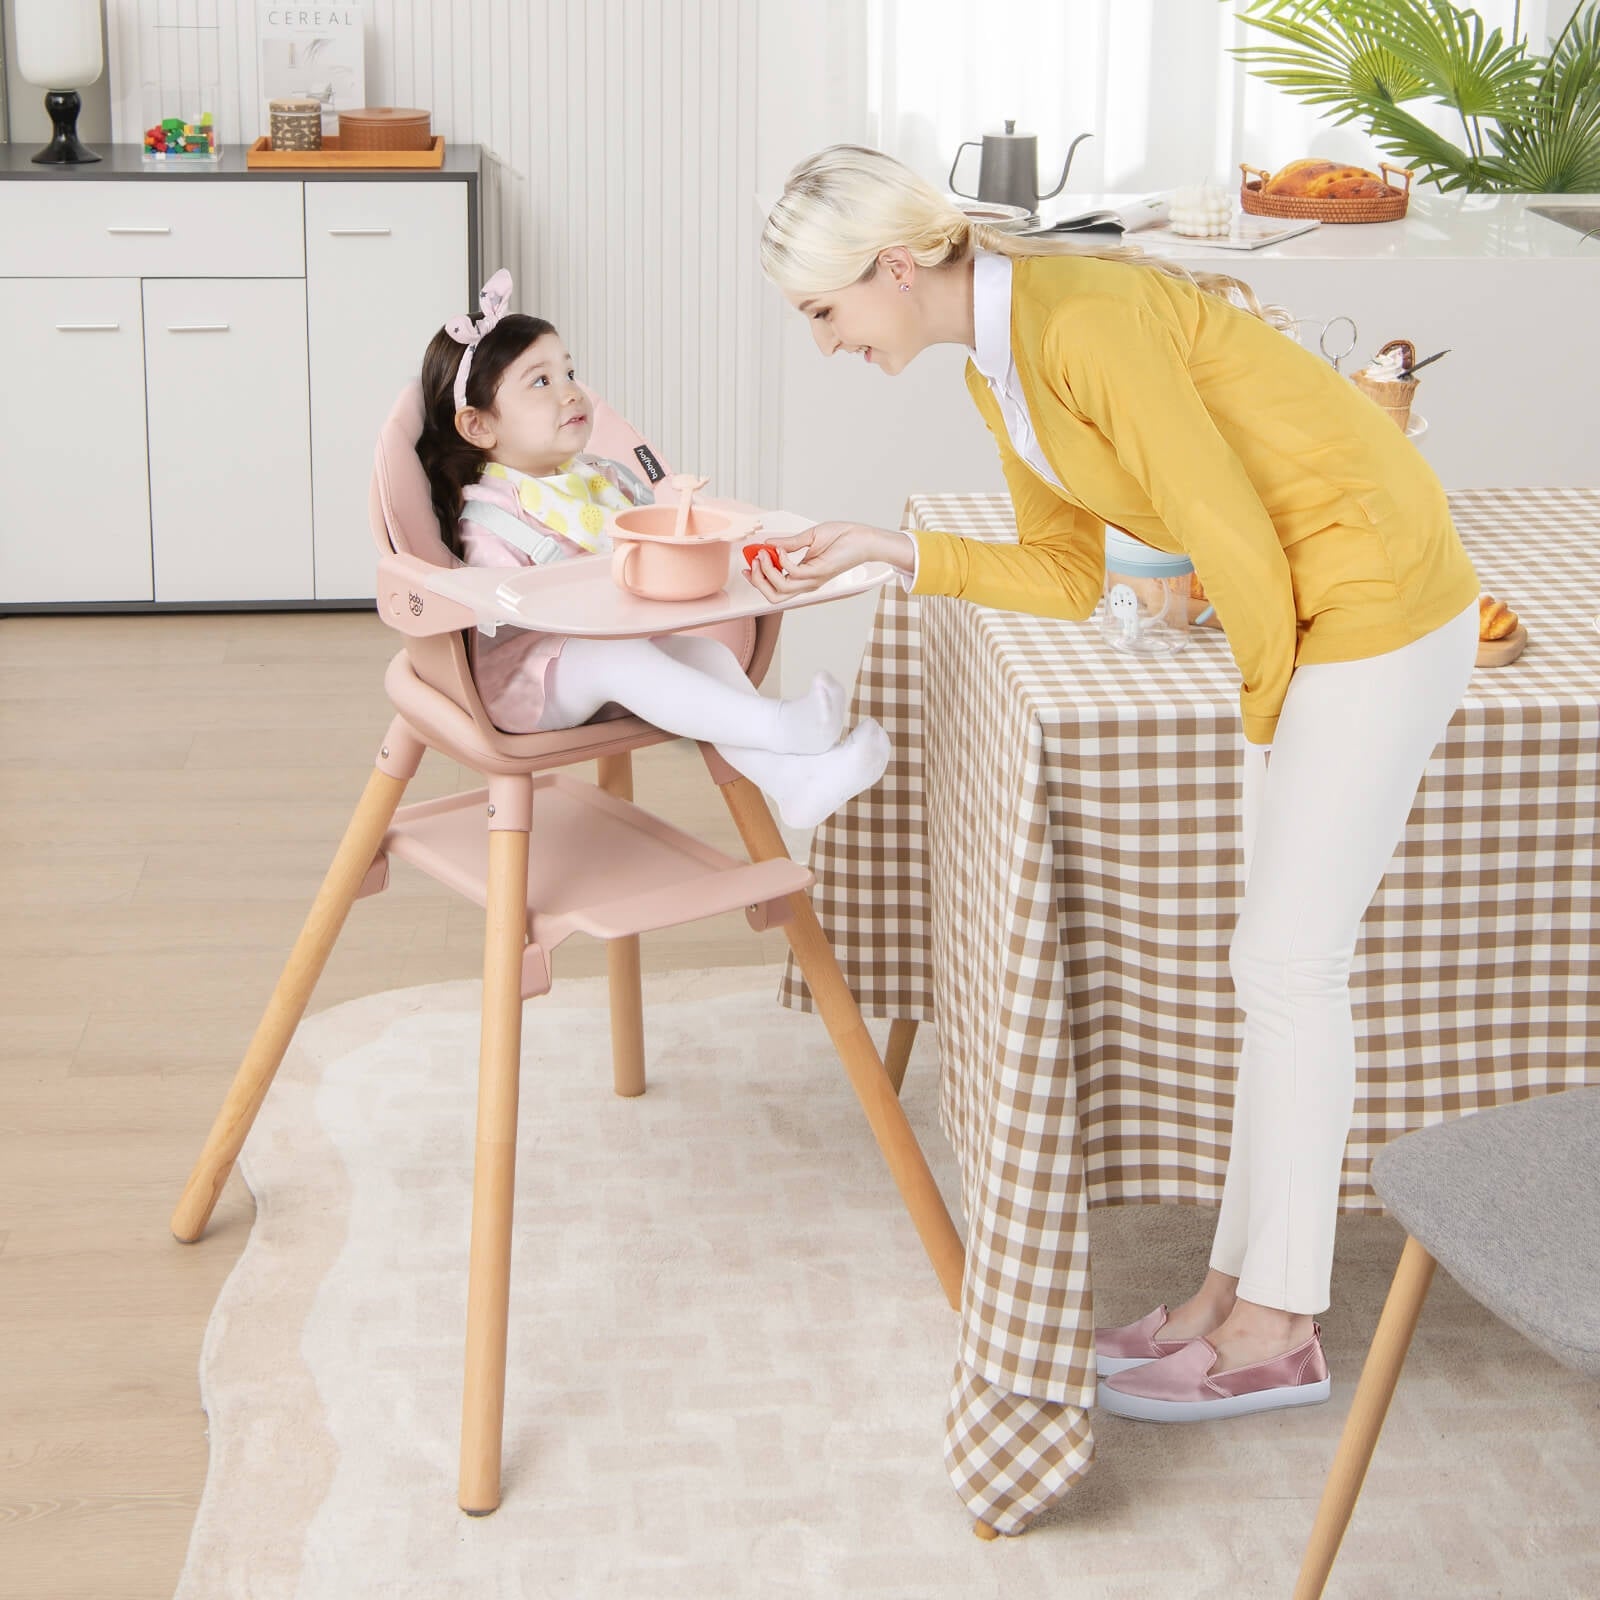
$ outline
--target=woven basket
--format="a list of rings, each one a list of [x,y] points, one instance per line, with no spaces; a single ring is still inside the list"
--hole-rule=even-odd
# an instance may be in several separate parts
[[[390,107],[367,107],[339,112],[338,132],[341,148],[347,150],[426,150],[432,142],[430,114],[427,110]]]
[[[1366,223],[1398,220],[1406,214],[1412,173],[1380,161],[1380,172],[1405,178],[1404,189],[1389,184],[1385,197],[1363,198],[1318,198],[1263,194],[1262,189],[1272,174],[1241,162],[1240,202],[1244,211],[1251,214],[1283,218],[1310,219],[1334,223]]]
[[[1351,380],[1359,390],[1386,411],[1403,432],[1408,426],[1411,407],[1420,379],[1372,379],[1364,367],[1351,373]],[[1416,361],[1416,348],[1409,340],[1390,340],[1379,350],[1380,355],[1394,349],[1404,350],[1408,365]]]

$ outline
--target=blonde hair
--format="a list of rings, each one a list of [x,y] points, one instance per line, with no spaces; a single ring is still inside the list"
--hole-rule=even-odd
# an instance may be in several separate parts
[[[1287,333],[1294,321],[1280,306],[1264,306],[1247,283],[1226,274],[1192,271],[1129,244],[1088,248],[1070,236],[1018,236],[974,221],[931,184],[896,159],[872,148],[838,143],[796,165],[766,221],[760,241],[761,267],[768,279],[787,292],[804,295],[826,293],[872,277],[881,250],[903,246],[920,267],[955,265],[977,248],[1016,259],[1048,255],[1074,255],[1139,264],[1223,298]]]

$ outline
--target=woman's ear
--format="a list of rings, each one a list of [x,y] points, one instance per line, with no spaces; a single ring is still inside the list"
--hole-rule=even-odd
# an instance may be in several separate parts
[[[482,450],[493,450],[495,443],[495,433],[489,417],[478,408],[469,406],[456,412],[454,419],[457,432],[468,443]]]
[[[902,246],[893,246],[881,251],[877,259],[879,267],[888,274],[891,281],[896,284],[908,281],[915,266],[909,250]]]

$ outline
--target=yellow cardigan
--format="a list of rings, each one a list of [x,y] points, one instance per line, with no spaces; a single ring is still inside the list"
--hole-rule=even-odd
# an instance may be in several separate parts
[[[1080,620],[1090,617],[1103,588],[1105,522],[1159,549],[1188,554],[1218,615],[1243,680],[1239,703],[1247,740],[1269,744],[1296,664],[1358,659],[1398,649],[1458,615],[1478,594],[1480,584],[1451,520],[1439,479],[1388,416],[1321,359],[1257,318],[1185,282],[1136,264],[1070,256],[1041,256],[1013,261],[1011,348],[1039,446],[1066,490],[1058,491],[1017,456],[988,383],[969,360],[967,386],[998,444],[1019,530],[1017,544],[993,544],[933,530],[919,532],[915,593],[952,595],[995,608]]]

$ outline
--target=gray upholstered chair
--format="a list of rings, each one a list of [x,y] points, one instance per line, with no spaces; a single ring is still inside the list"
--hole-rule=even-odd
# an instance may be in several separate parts
[[[1372,1183],[1390,1214],[1407,1230],[1407,1238],[1329,1476],[1294,1593],[1294,1600],[1320,1598],[1357,1498],[1437,1263],[1480,1303],[1566,1367],[1600,1378],[1600,1087],[1585,1087],[1484,1111],[1402,1136],[1380,1152],[1372,1164]]]

